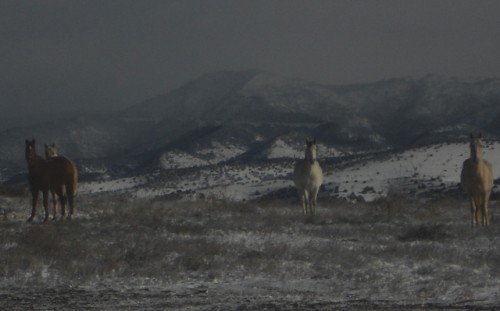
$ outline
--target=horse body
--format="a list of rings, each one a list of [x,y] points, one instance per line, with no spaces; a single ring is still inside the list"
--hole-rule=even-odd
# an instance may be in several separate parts
[[[45,144],[45,159],[48,160],[57,156],[58,156],[58,152],[56,147],[54,143],[50,145]],[[57,209],[57,205],[56,194],[54,190],[55,189],[51,189],[51,193],[53,205],[53,217],[54,221],[56,219]]]
[[[492,164],[482,158],[482,152],[481,135],[475,136],[471,133],[470,140],[471,156],[463,164],[461,175],[461,185],[469,197],[471,209],[471,226],[477,226],[480,222],[482,226],[489,226],[489,219],[488,204],[492,188],[493,188],[493,181]]]
[[[35,143],[34,139],[31,141],[26,140],[26,158],[28,165],[28,177],[32,199],[32,212],[28,221],[32,221],[36,213],[36,208],[39,192],[42,192],[45,215],[44,221],[48,221],[48,192],[55,193],[59,196],[62,212],[62,218],[65,218],[65,210],[66,202],[69,202],[70,218],[73,213],[74,207],[74,197],[76,190],[78,176],[76,167],[73,162],[63,157],[57,156],[46,159],[42,158],[36,154]],[[55,217],[55,201],[54,203],[54,219]]]
[[[294,169],[293,180],[298,192],[300,198],[302,202],[303,211],[305,216],[314,216],[317,202],[317,195],[323,181],[323,177],[322,170],[317,160],[317,151],[316,140],[312,141],[306,140],[307,147],[305,154],[305,158],[297,161]]]
[[[70,218],[74,210],[74,196],[76,192],[76,188],[78,177],[77,169],[74,163],[65,157],[57,156],[51,158],[46,161],[48,171],[52,173],[49,174],[49,183],[53,198],[54,212],[53,218],[56,219],[56,201],[54,196],[54,192],[59,197],[61,208],[62,217],[65,218],[65,207],[67,202],[69,206],[69,212]]]
[[[60,200],[64,200],[66,202],[68,198],[66,191],[72,192],[74,196],[75,189],[71,189],[76,186],[77,180],[77,173],[75,165],[71,161],[64,157],[58,156],[58,151],[54,143],[50,145],[45,144],[45,156],[49,167],[51,167],[55,175],[51,184],[62,185],[62,187],[53,187],[50,190],[53,203],[53,219],[56,219],[57,209],[56,193]],[[61,205],[62,211],[61,210],[63,217],[65,212],[63,204]],[[73,196],[70,196],[69,200],[73,200]],[[58,171],[58,167],[64,168]],[[70,208],[74,205],[71,203]],[[74,179],[74,183],[70,181]]]

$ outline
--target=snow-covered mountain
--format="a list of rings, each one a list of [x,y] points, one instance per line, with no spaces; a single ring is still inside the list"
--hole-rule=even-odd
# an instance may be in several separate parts
[[[496,139],[500,134],[500,79],[457,79],[430,75],[420,78],[403,78],[358,85],[340,86],[325,85],[297,79],[291,79],[257,71],[236,72],[218,72],[205,75],[169,93],[155,97],[116,113],[103,116],[85,116],[48,122],[29,127],[9,129],[0,133],[0,163],[4,168],[1,173],[4,180],[25,169],[23,145],[25,139],[35,137],[39,143],[40,154],[44,143],[56,143],[61,153],[77,161],[84,180],[88,176],[104,176],[108,178],[127,178],[133,176],[159,176],[165,171],[180,170],[188,171],[202,167],[213,167],[217,170],[223,165],[264,166],[277,162],[288,163],[302,155],[303,142],[306,137],[316,137],[320,143],[321,157],[328,160],[352,155],[369,154],[376,152],[405,149],[428,145],[462,141],[470,131],[483,131],[489,139]]]

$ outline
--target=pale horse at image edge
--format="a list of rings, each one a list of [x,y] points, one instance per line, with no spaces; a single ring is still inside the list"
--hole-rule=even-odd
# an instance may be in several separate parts
[[[493,175],[491,163],[484,159],[483,160],[482,139],[482,134],[477,135],[471,134],[470,137],[470,147],[471,153],[470,158],[464,162],[461,174],[461,185],[463,189],[467,194],[470,202],[471,210],[471,224],[473,227],[479,225],[488,226],[490,220],[488,208],[488,204],[493,186]]]
[[[293,180],[298,192],[302,204],[304,215],[311,217],[315,215],[315,210],[317,203],[317,196],[323,181],[323,175],[322,170],[317,160],[317,146],[315,138],[314,140],[306,140],[305,158],[297,161],[294,168]]]

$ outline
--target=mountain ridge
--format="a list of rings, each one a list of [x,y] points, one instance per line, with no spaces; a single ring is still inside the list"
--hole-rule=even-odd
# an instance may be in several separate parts
[[[131,163],[146,163],[148,167],[158,167],[163,154],[173,150],[180,150],[194,156],[216,146],[235,147],[245,153],[245,160],[259,159],[264,147],[280,139],[299,149],[304,138],[314,136],[328,147],[337,149],[341,152],[363,152],[408,147],[414,145],[462,139],[469,131],[482,131],[495,140],[500,134],[500,79],[459,79],[430,75],[419,78],[400,78],[355,85],[326,85],[298,79],[291,79],[254,70],[244,71],[228,71],[206,74],[170,92],[144,101],[113,114],[57,120],[22,128],[11,129],[0,132],[0,158],[2,162],[21,168],[25,166],[22,146],[24,139],[34,137],[39,141],[38,153],[42,153],[43,143],[56,143],[62,153],[83,163],[102,162],[106,165],[123,164],[125,159],[136,159]],[[204,135],[199,134],[204,129],[212,129]]]

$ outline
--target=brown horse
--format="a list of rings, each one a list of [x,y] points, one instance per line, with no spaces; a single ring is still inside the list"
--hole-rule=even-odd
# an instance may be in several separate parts
[[[45,144],[45,159],[48,160],[51,158],[53,158],[58,156],[58,152],[56,147],[54,143],[50,145]],[[57,205],[56,194],[54,190],[55,189],[50,189],[53,205],[53,217],[54,221],[56,219],[57,209]]]
[[[76,189],[78,175],[76,167],[73,162],[63,157],[56,156],[46,160],[36,154],[35,141],[34,139],[30,141],[26,139],[25,153],[28,166],[28,176],[30,189],[32,196],[32,212],[28,222],[32,221],[36,214],[36,208],[39,192],[42,192],[45,212],[44,223],[48,220],[49,215],[48,210],[48,192],[55,192],[58,196],[60,201],[62,213],[62,219],[65,219],[65,210],[66,202],[69,202],[69,218],[73,214],[74,206],[74,196]]]

